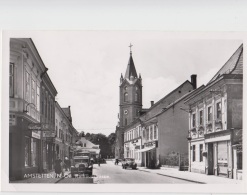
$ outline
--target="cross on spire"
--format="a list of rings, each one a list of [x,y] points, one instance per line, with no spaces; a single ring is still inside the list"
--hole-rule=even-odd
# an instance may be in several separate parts
[[[130,47],[130,52],[132,55],[131,47],[134,46],[130,43],[131,44],[127,47]]]

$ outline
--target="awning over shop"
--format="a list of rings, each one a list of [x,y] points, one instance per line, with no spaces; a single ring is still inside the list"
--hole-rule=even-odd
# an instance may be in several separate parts
[[[151,146],[153,147],[149,147],[136,151],[139,152],[145,152],[151,150],[155,148],[155,146]]]

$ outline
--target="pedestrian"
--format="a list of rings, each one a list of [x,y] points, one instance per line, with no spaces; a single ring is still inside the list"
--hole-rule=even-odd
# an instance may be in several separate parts
[[[65,156],[64,164],[65,162],[65,170],[68,171],[70,167],[70,161],[67,156],[66,158]]]
[[[98,166],[100,166],[100,158],[98,158]]]
[[[61,162],[62,164],[62,160],[58,157],[55,161],[55,167],[54,165],[56,177],[55,175],[56,179],[57,177],[61,177],[62,167]]]

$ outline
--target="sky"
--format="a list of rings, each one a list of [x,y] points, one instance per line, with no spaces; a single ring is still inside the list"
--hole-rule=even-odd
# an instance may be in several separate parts
[[[218,39],[208,37],[199,39],[185,33],[184,34],[168,33],[156,31],[31,31],[24,35],[32,39],[45,65],[49,69],[48,74],[58,92],[56,99],[61,107],[66,107],[71,106],[73,125],[77,130],[92,133],[101,133],[108,135],[114,132],[118,121],[119,103],[119,88],[121,72],[124,76],[126,69],[130,54],[130,43],[133,45],[132,50],[132,54],[134,62],[138,75],[141,74],[143,83],[143,108],[150,108],[150,101],[156,102],[188,79],[189,81],[192,74],[197,74],[197,86],[207,83],[225,63],[237,49],[243,41],[234,39]]]

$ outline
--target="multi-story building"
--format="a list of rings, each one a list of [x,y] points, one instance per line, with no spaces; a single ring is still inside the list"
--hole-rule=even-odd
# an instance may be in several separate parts
[[[135,158],[138,165],[149,167],[153,167],[158,166],[163,157],[172,151],[187,153],[187,143],[186,139],[187,134],[187,130],[184,130],[184,126],[188,128],[187,113],[180,110],[180,106],[184,106],[183,101],[185,97],[196,89],[196,75],[191,75],[191,82],[187,80],[182,84],[156,103],[151,100],[151,107],[148,109],[142,109],[142,78],[137,76],[131,52],[129,61],[126,72],[125,77],[121,75],[120,82],[120,104],[119,125],[117,133],[116,132],[117,138],[116,143],[119,145],[118,148],[123,147],[123,156],[128,157]]]
[[[230,178],[236,178],[241,179],[242,171],[242,113],[243,91],[243,44],[236,51],[210,81],[210,82],[196,93],[188,97],[185,103],[189,106],[190,113],[189,116],[189,135],[188,140],[189,150],[189,171],[196,172],[212,175],[224,176]]]
[[[56,103],[55,114],[55,140],[55,151],[56,157],[62,159],[64,161],[65,157],[72,158],[73,154],[73,146],[75,143],[75,136],[77,136],[77,134],[75,134],[75,130],[72,124],[72,119],[71,115],[70,106],[67,108],[61,108],[57,101]]]
[[[10,116],[9,127],[10,125],[9,134],[9,175],[10,179],[19,179],[23,178],[25,174],[41,172],[46,166],[47,161],[44,162],[44,154],[46,157],[48,147],[45,145],[46,141],[43,137],[42,129],[48,131],[52,129],[52,125],[50,126],[47,124],[52,124],[54,117],[54,110],[53,101],[56,94],[56,90],[52,84],[47,74],[47,70],[32,40],[27,38],[19,39],[10,38],[10,73],[9,77],[10,81],[9,86]],[[42,95],[44,85],[46,89],[47,96]],[[52,118],[49,119],[41,117],[44,113]],[[41,103],[46,97],[51,99],[46,99],[46,105]]]

